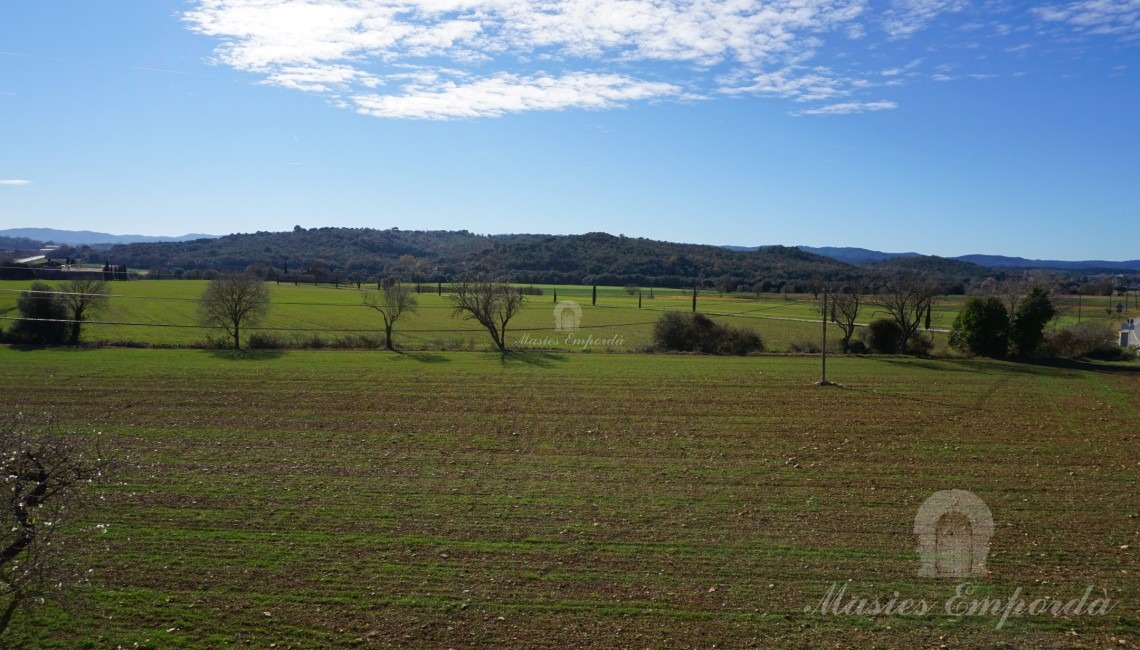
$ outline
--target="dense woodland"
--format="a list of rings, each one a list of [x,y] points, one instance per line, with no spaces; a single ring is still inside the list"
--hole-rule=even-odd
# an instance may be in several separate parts
[[[1000,279],[1023,275],[1026,269],[992,268],[956,259],[916,255],[853,264],[792,247],[774,246],[749,249],[675,243],[597,233],[558,236],[525,234],[481,235],[465,231],[421,231],[330,227],[306,229],[299,226],[288,232],[261,232],[179,242],[121,244],[110,247],[63,247],[57,252],[60,259],[117,269],[128,268],[139,278],[203,278],[214,272],[252,271],[271,279],[290,279],[305,282],[360,282],[392,277],[411,282],[450,282],[476,271],[506,276],[516,283],[601,285],[688,288],[695,284],[707,289],[750,292],[813,291],[823,283],[865,282],[871,286],[901,274],[918,274],[941,285],[947,294],[969,293],[988,278]],[[1106,270],[1052,271],[1049,283],[1062,292],[1101,294],[1135,284],[1134,273]],[[1,279],[27,279],[33,277],[30,269],[15,268],[10,261],[0,267]],[[43,243],[24,239],[0,238],[0,248],[35,250]]]
[[[27,252],[36,251],[42,247],[44,243],[40,241],[34,240],[24,237],[16,237],[0,236],[0,251],[5,250]]]
[[[176,277],[199,270],[239,271],[254,268],[270,275],[300,273],[320,280],[391,277],[423,282],[449,281],[471,272],[503,273],[515,282],[689,287],[693,284],[730,291],[804,291],[812,281],[852,281],[867,274],[869,269],[789,247],[775,246],[739,252],[715,246],[674,243],[597,233],[563,236],[539,235],[480,235],[465,231],[420,231],[298,227],[290,232],[235,234],[216,239],[174,243],[148,243],[120,245],[103,252],[92,252],[93,261],[127,265],[133,269],[157,270]],[[952,285],[963,285],[971,279],[992,274],[983,267],[930,256],[883,262],[870,268],[890,272],[900,269],[920,270]]]

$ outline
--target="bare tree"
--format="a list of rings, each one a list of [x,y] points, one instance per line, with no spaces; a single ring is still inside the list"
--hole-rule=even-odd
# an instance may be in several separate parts
[[[1003,302],[1010,316],[1011,324],[1015,314],[1019,311],[1022,301],[1033,287],[1039,287],[1047,291],[1051,284],[1051,279],[1047,273],[1037,272],[1027,272],[1020,276],[1011,276],[999,282],[983,283],[983,288],[988,290],[981,295],[997,297]]]
[[[71,322],[70,343],[76,346],[79,342],[82,322],[99,312],[106,306],[110,289],[108,283],[101,279],[83,278],[68,281],[59,286],[60,297],[67,308]]]
[[[481,275],[468,279],[464,279],[452,286],[453,317],[461,317],[465,320],[475,320],[487,329],[498,349],[502,352],[507,352],[506,335],[508,322],[521,310],[524,298],[520,291],[510,285],[506,279]]]
[[[33,416],[17,409],[0,420],[0,474],[2,481],[0,512],[0,633],[7,629],[18,608],[40,602],[43,597],[54,591],[63,595],[83,581],[83,572],[68,564],[67,552],[70,548],[62,536],[66,531],[66,514],[75,511],[82,502],[84,489],[103,479],[108,464],[96,448],[76,433],[59,429],[49,416]]]
[[[417,310],[418,302],[411,290],[393,279],[382,283],[380,291],[366,291],[363,300],[363,305],[377,311],[382,317],[385,328],[385,344],[388,350],[395,351],[392,335],[393,328],[398,319],[406,313],[413,313]]]
[[[919,329],[928,310],[931,310],[936,300],[942,293],[940,286],[934,281],[915,274],[902,274],[886,279],[880,283],[880,293],[871,297],[869,302],[887,312],[889,316],[902,330],[902,340],[909,345]]]
[[[821,292],[827,291],[828,289],[824,281],[819,274],[815,275],[806,282],[806,288],[813,294],[813,298],[818,300]]]
[[[203,325],[222,328],[233,338],[235,349],[240,349],[240,328],[254,326],[262,320],[268,311],[270,297],[268,288],[259,278],[242,274],[226,274],[213,279],[201,296],[199,303],[199,318]]]
[[[855,331],[857,318],[866,293],[865,287],[860,283],[845,284],[836,289],[824,289],[828,296],[829,320],[837,324],[843,333],[842,344],[843,351],[848,352],[850,345],[850,341]]]

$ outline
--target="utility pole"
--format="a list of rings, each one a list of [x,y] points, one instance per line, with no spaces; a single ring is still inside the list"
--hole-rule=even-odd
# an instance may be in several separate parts
[[[824,386],[828,385],[826,374],[827,327],[827,302],[828,292],[826,287],[823,292],[823,309],[821,310],[822,334],[821,359],[821,378],[820,385]]]

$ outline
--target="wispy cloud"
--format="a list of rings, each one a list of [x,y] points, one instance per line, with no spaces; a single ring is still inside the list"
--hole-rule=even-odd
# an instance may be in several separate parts
[[[883,70],[880,74],[883,76],[890,77],[897,76],[909,73],[915,68],[921,65],[924,59],[914,59],[905,65],[900,67]]]
[[[212,61],[255,76],[257,83],[322,95],[333,105],[368,115],[389,118],[453,119],[495,117],[524,111],[574,109],[610,109],[648,101],[748,95],[777,98],[801,104],[830,104],[800,109],[798,114],[834,114],[837,106],[883,111],[882,102],[866,101],[874,89],[927,81],[931,77],[917,74],[916,48],[900,42],[926,31],[940,30],[937,45],[924,48],[927,59],[963,48],[979,48],[988,26],[999,39],[1016,31],[1025,35],[1021,43],[995,42],[992,53],[1015,57],[1029,47],[1025,40],[1043,25],[1066,25],[1081,32],[1138,35],[1140,0],[1082,0],[1023,10],[1001,9],[1001,21],[967,0],[681,0],[190,0],[192,6],[181,15],[188,29],[217,41]]]
[[[351,97],[358,112],[379,117],[440,119],[497,116],[507,113],[534,110],[556,110],[570,108],[601,109],[622,106],[629,102],[665,97],[690,97],[677,86],[666,83],[641,81],[620,75],[574,74],[559,77],[543,76],[523,77],[504,73],[488,78],[481,78],[469,83],[438,82],[426,85],[412,84],[404,87],[404,92],[398,95],[368,94]]]
[[[1083,0],[1076,2],[1044,6],[1031,10],[1041,21],[1066,24],[1079,32],[1096,35],[1113,35],[1122,36],[1130,40],[1140,39],[1140,0]]]
[[[854,37],[854,21],[865,9],[865,0],[688,1],[676,0],[545,0],[324,0],[201,0],[182,17],[191,30],[221,40],[214,54],[216,62],[260,76],[261,83],[328,95],[335,104],[374,116],[436,119],[497,116],[518,111],[572,108],[609,108],[659,98],[689,98],[701,95],[703,72],[715,67],[743,73],[760,71],[762,65],[810,56],[819,34],[843,29]],[[815,93],[821,97],[831,96],[821,85]],[[662,73],[685,78],[664,80]]]
[[[31,185],[32,181],[28,180],[18,179],[0,179],[0,186],[24,186]]]
[[[857,89],[867,87],[869,83],[861,79],[842,76],[822,66],[810,69],[788,67],[776,71],[760,73],[736,80],[727,79],[722,83],[721,92],[732,94],[746,93],[772,96],[789,99],[799,102],[820,101],[832,99],[848,95]]]
[[[884,15],[884,29],[891,38],[906,38],[923,29],[940,15],[960,11],[968,5],[967,0],[894,0]]]
[[[934,81],[943,82],[954,81],[964,79],[979,81],[997,78],[998,75],[986,73],[967,73],[956,75],[952,75],[940,72],[935,74],[931,77]]]
[[[898,107],[896,102],[883,100],[882,101],[866,102],[850,102],[831,104],[803,110],[792,113],[792,115],[841,115],[888,110],[892,110]]]

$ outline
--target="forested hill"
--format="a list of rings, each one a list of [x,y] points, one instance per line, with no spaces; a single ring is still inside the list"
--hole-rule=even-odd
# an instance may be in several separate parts
[[[869,269],[886,272],[915,271],[930,276],[940,276],[946,278],[958,278],[962,279],[986,277],[994,274],[994,270],[977,264],[953,258],[920,255],[918,256],[899,257],[879,261],[866,265]]]
[[[4,236],[0,235],[0,249],[12,250],[29,251],[38,250],[44,246],[44,242],[38,240],[34,240],[26,237],[18,237]]]
[[[321,275],[377,277],[391,275],[414,281],[448,281],[469,272],[482,271],[508,274],[515,282],[594,284],[686,287],[699,280],[706,286],[752,289],[766,283],[766,290],[776,290],[784,284],[814,278],[846,280],[862,273],[851,265],[793,248],[774,246],[752,251],[732,251],[716,246],[673,243],[595,233],[580,235],[479,235],[464,231],[423,231],[330,228],[298,229],[288,232],[262,232],[186,242],[144,243],[115,246],[105,253],[105,261],[141,269],[163,268],[168,272],[196,269],[241,270],[255,266]]]

